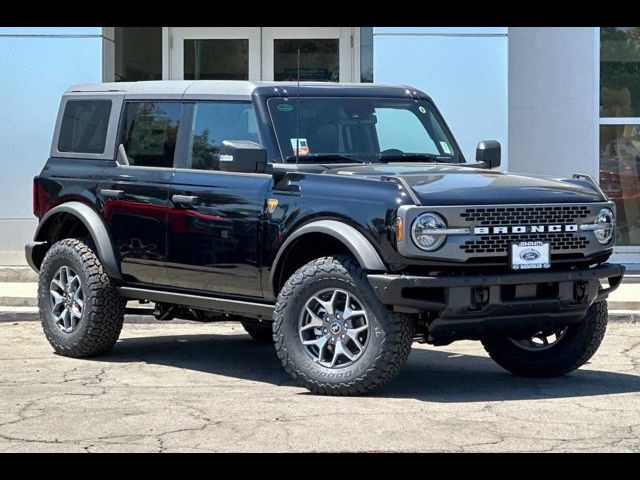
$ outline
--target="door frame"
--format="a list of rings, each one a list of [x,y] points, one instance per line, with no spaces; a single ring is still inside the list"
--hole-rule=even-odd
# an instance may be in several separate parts
[[[360,27],[201,27],[162,27],[162,79],[183,79],[183,44],[185,38],[190,39],[227,38],[231,39],[244,38],[249,38],[249,81],[273,81],[273,40],[278,39],[339,38],[339,58],[340,82],[360,82]]]
[[[163,79],[182,80],[184,75],[184,39],[247,39],[249,43],[249,58],[248,79],[255,81],[260,80],[261,70],[261,42],[260,27],[236,27],[232,28],[218,27],[163,27]],[[165,35],[167,40],[165,43]]]
[[[355,36],[353,31],[355,27],[262,27],[262,48],[263,52],[262,67],[262,81],[273,81],[274,73],[274,41],[277,39],[339,39],[339,82],[353,82],[354,61],[353,57],[356,50],[352,40]]]

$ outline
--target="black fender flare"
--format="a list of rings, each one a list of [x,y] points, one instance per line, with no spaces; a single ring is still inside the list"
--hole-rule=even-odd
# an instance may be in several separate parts
[[[276,256],[271,269],[270,280],[270,285],[274,288],[275,275],[280,269],[280,265],[283,256],[293,242],[304,235],[311,233],[320,233],[330,235],[345,245],[354,256],[363,269],[369,271],[387,271],[387,267],[376,250],[363,234],[351,226],[343,222],[335,220],[318,220],[306,224],[294,231],[284,242],[280,248]]]
[[[108,276],[113,279],[122,280],[122,277],[117,259],[109,233],[102,219],[97,212],[87,205],[78,201],[70,201],[55,207],[46,213],[39,223],[34,236],[34,241],[39,242],[46,241],[45,233],[52,218],[58,214],[65,213],[69,214],[79,219],[84,225],[92,238],[97,250],[97,254],[101,261]]]

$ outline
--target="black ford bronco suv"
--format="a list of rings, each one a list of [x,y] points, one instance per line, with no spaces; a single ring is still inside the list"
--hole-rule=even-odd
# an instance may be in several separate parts
[[[273,342],[283,366],[299,384],[319,394],[344,395],[365,393],[386,383],[400,371],[415,340],[441,346],[462,339],[480,340],[496,363],[519,376],[558,376],[585,364],[601,344],[607,321],[606,296],[621,283],[625,267],[606,263],[614,248],[615,206],[589,176],[579,175],[564,179],[504,173],[493,169],[500,164],[500,143],[491,140],[478,144],[475,162],[467,162],[437,108],[427,95],[411,87],[368,84],[260,83],[229,81],[161,81],[74,86],[63,95],[48,161],[34,181],[33,209],[40,222],[33,242],[26,247],[27,262],[39,272],[39,308],[45,334],[57,353],[75,358],[106,353],[117,341],[130,300],[155,303],[154,315],[161,321],[176,318],[200,321],[238,320],[252,337]]]

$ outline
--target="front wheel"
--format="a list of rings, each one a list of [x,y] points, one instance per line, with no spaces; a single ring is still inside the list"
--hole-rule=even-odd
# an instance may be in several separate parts
[[[410,318],[390,311],[379,301],[368,282],[364,272],[353,258],[344,256],[319,258],[305,265],[292,275],[282,289],[278,297],[274,314],[274,336],[277,353],[286,371],[302,386],[314,393],[329,395],[354,395],[366,393],[382,386],[394,377],[404,364],[410,351],[413,338],[413,324]]]
[[[517,375],[529,377],[553,377],[563,375],[577,369],[588,361],[592,357],[599,347],[605,334],[608,317],[606,301],[600,301],[593,304],[589,309],[584,319],[579,323],[536,333],[533,337],[522,339],[517,339],[506,337],[490,337],[482,340],[485,349],[492,359],[502,367]]]

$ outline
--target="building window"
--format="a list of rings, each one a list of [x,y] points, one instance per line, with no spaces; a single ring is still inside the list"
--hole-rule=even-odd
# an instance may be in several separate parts
[[[640,246],[640,172],[640,27],[601,27],[600,32],[600,185],[616,204],[617,212],[617,244],[621,246]]]
[[[249,80],[249,39],[185,39],[184,44],[184,80]]]
[[[115,81],[121,81],[162,80],[162,27],[114,27],[115,55]]]
[[[298,79],[298,50],[300,54],[299,72],[301,81],[330,81],[337,82],[339,78],[339,39],[274,39],[274,81],[294,81]]]

